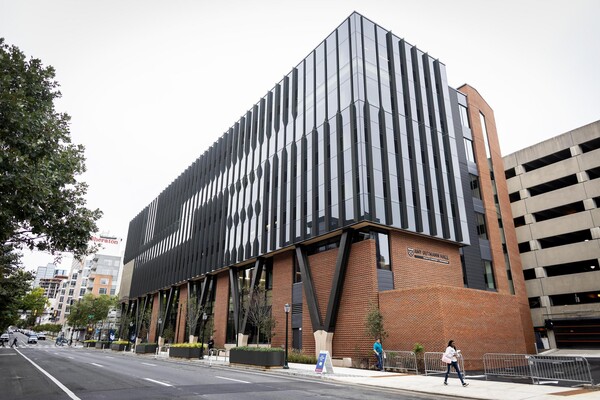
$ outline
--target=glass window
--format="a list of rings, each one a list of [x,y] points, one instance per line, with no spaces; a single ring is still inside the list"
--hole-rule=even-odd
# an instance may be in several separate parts
[[[391,263],[389,243],[389,238],[387,234],[383,233],[375,233],[377,242],[377,269],[391,270]]]
[[[109,281],[108,278],[101,278],[100,280],[100,284],[103,285],[108,285]]]
[[[491,156],[490,148],[488,140],[488,136],[486,122],[485,116],[480,112],[480,119],[482,128],[483,138],[485,143],[485,147],[487,159],[488,158],[492,157]]]
[[[464,106],[459,104],[460,117],[462,125],[465,127],[470,128],[470,126],[468,116],[468,112],[467,107]]]
[[[465,138],[464,137],[464,141],[466,156],[467,160],[472,162],[476,162],[475,160],[473,143],[471,139]]]
[[[480,239],[488,240],[486,224],[485,219],[485,215],[480,213],[475,213],[476,215],[477,229],[478,235]]]
[[[485,282],[488,289],[496,289],[492,262],[487,260],[483,260],[484,266],[484,272]]]
[[[100,295],[107,294],[107,289],[105,288],[101,288],[100,287],[99,292]]]
[[[479,179],[478,176],[470,174],[470,184],[472,195],[472,197],[476,198],[481,200],[482,199],[481,195]]]

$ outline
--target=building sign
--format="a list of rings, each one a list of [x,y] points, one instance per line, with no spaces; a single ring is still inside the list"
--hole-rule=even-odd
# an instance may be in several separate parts
[[[409,257],[423,260],[433,262],[445,264],[449,264],[449,255],[440,253],[421,249],[409,247],[407,247],[407,253]]]
[[[107,237],[99,236],[101,237],[91,236],[91,240],[94,242],[96,242],[108,244],[113,244],[117,245],[119,244],[119,240],[117,238]]]

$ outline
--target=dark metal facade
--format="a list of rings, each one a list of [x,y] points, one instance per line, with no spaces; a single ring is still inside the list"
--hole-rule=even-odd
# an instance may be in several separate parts
[[[459,158],[462,136],[456,137],[452,103],[457,101],[447,83],[445,65],[355,12],[273,88],[130,223],[124,262],[135,261],[130,296],[134,298],[243,262],[364,221],[469,245],[468,227]]]

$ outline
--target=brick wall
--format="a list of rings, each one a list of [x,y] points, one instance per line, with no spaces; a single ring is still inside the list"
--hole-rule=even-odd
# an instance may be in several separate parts
[[[415,343],[420,343],[425,347],[425,351],[443,351],[449,340],[453,339],[464,354],[466,369],[483,369],[482,360],[483,354],[490,352],[497,353],[527,353],[534,341],[532,335],[524,335],[522,315],[516,296],[450,286],[434,285],[415,288],[380,292],[380,304],[386,331],[390,334],[384,343],[384,348],[398,350],[412,350]]]
[[[179,287],[179,295],[177,319],[175,331],[175,343],[179,343],[188,342],[189,337],[186,332],[187,318],[187,312],[188,290],[187,284],[184,284]]]
[[[229,299],[229,274],[227,270],[217,276],[215,282],[216,286],[214,310],[214,330],[213,334],[215,342],[215,347],[219,348],[223,348],[226,340],[226,332],[228,315]]]
[[[158,293],[153,295],[152,304],[151,321],[149,329],[149,337],[148,342],[154,343],[158,341],[157,333],[157,329],[158,315],[160,307],[160,298]]]
[[[292,305],[292,298],[293,268],[294,264],[293,262],[294,252],[292,251],[275,256],[273,262],[273,273],[272,306],[272,315],[277,321],[271,343],[272,347],[285,347],[285,330],[286,316],[284,310],[285,303]],[[291,310],[289,317],[288,344],[290,348],[292,347],[291,322]]]

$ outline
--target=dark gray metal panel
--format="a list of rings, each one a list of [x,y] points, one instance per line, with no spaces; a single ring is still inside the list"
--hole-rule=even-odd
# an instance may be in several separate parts
[[[302,282],[307,302],[308,309],[311,320],[313,331],[322,330],[323,328],[319,311],[312,278],[305,250],[301,247],[296,247],[296,255],[302,276]]]
[[[486,286],[480,250],[475,218],[474,202],[469,200],[471,191],[470,187],[469,170],[469,163],[466,158],[465,149],[463,144],[464,140],[462,127],[458,107],[457,91],[450,90],[450,94],[454,125],[458,145],[457,147],[459,158],[460,173],[462,178],[463,192],[466,198],[464,202],[469,232],[464,232],[464,236],[468,234],[470,245],[462,248],[464,264],[464,279],[467,287],[475,289],[486,290]],[[477,171],[474,172],[478,175]]]
[[[481,259],[484,260],[490,260],[494,259],[492,257],[490,243],[488,240],[479,239],[479,243]]]

